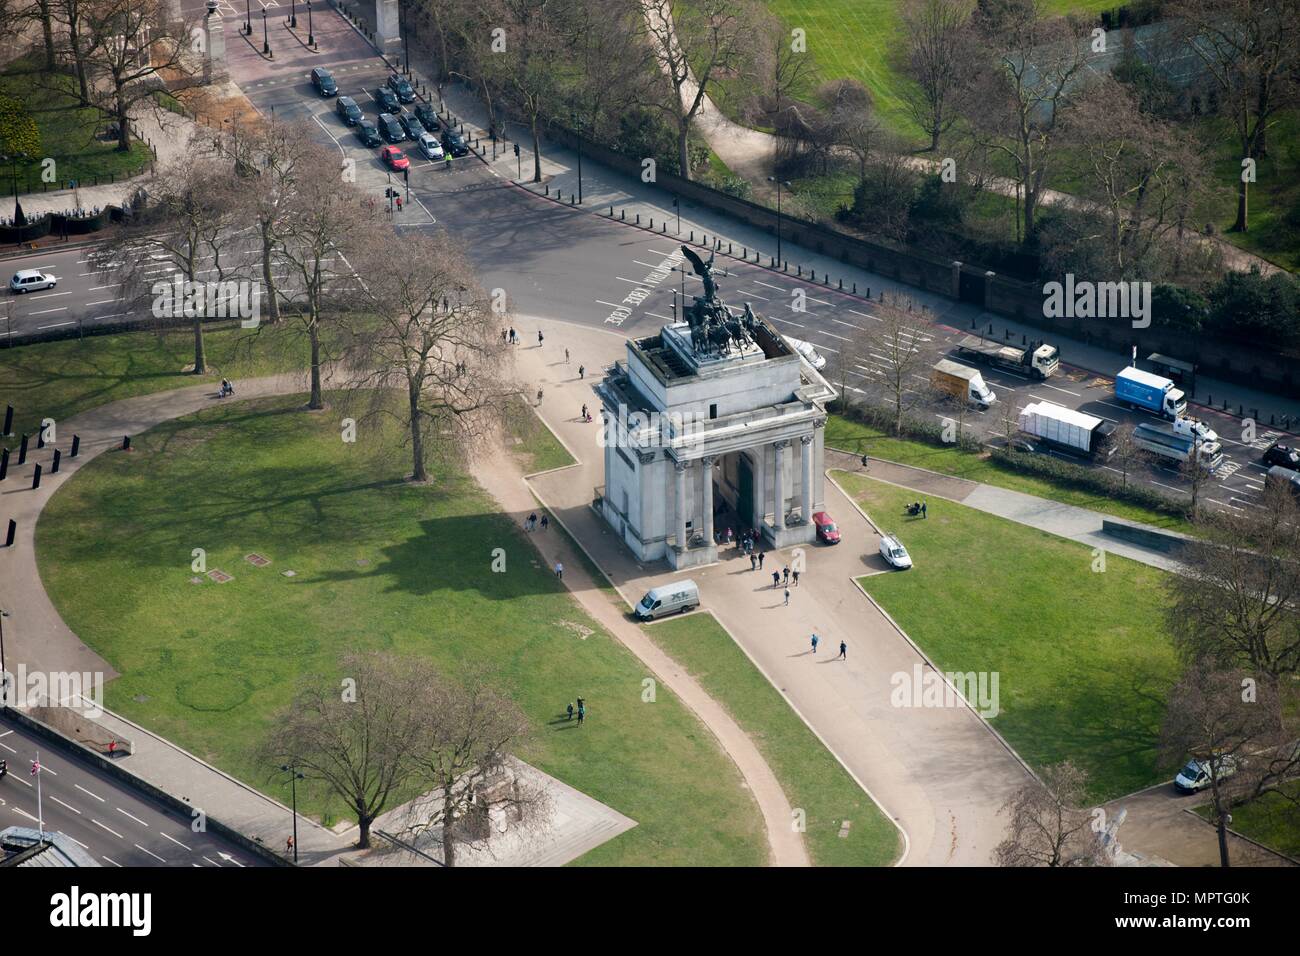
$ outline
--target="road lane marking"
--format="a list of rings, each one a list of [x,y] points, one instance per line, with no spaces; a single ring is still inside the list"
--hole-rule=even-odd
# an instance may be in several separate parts
[[[126,811],[120,808],[115,808],[117,812],[118,812],[138,823],[143,826],[149,827],[149,824]]]
[[[107,861],[111,864],[116,867],[121,868],[121,864],[118,863],[110,858],[106,856],[102,856],[101,858]]]
[[[168,862],[163,858],[136,843],[134,846],[138,849],[162,863]]]
[[[51,800],[79,815],[83,812],[59,799],[57,796],[51,795]]]
[[[67,322],[57,323],[38,327],[38,330],[42,330],[60,327],[67,326],[74,324],[71,320]]]
[[[192,852],[192,848],[161,831],[159,835],[184,848],[187,850]]]
[[[101,797],[86,789],[78,784],[74,784],[75,787],[93,798],[101,802],[105,802],[104,798]]]
[[[121,840],[125,838],[120,834],[98,821],[91,817],[91,822],[117,837]]]
[[[50,314],[68,310],[68,307],[62,307],[58,308],[28,313],[28,317],[32,317],[40,315]]]
[[[126,297],[118,297],[109,299],[101,300],[85,303],[86,307],[114,302],[124,301]]]

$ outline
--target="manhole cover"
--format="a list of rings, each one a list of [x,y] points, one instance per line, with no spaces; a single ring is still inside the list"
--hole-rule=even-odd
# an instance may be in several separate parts
[[[269,564],[270,560],[261,555],[256,553],[253,553],[245,556],[245,560],[249,563],[257,567],[262,567]]]
[[[226,583],[234,579],[233,577],[225,572],[218,569],[213,569],[206,574],[208,578],[217,583]]]
[[[296,571],[291,569],[287,569],[281,572],[282,576],[288,577],[292,577],[296,576]]]

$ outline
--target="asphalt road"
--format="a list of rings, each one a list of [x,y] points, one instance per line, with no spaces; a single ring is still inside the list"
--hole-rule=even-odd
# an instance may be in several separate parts
[[[6,759],[9,772],[0,781],[0,830],[12,826],[37,827],[39,818],[36,781],[29,769],[39,750],[42,771],[40,777],[41,807],[45,830],[63,832],[105,866],[202,866],[250,867],[267,865],[247,851],[206,832],[193,832],[190,819],[127,787],[87,763],[71,757],[4,717],[0,717],[0,759]]]

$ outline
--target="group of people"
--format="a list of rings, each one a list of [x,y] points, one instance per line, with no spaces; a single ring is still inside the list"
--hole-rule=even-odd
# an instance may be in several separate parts
[[[570,702],[567,706],[566,711],[568,720],[573,720],[576,712],[578,724],[580,725],[584,724],[586,711],[584,698],[580,696],[576,698],[576,709],[574,702]]]
[[[536,529],[539,524],[539,516],[535,513],[531,513],[525,520],[524,527],[525,532],[530,532]],[[544,514],[540,518],[540,526],[543,531],[547,530],[549,526],[549,519],[548,515]]]
[[[908,505],[906,510],[909,516],[919,516],[923,518],[927,518],[927,503],[924,501],[919,501]]]

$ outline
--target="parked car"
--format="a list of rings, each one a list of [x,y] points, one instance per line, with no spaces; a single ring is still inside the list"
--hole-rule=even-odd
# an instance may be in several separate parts
[[[425,129],[418,118],[414,114],[408,113],[403,113],[398,117],[408,137],[412,140],[418,141],[422,135],[426,133]]]
[[[374,147],[380,145],[382,141],[375,123],[363,118],[358,123],[356,129],[356,135],[363,145],[367,147]]]
[[[355,126],[364,119],[364,114],[353,98],[346,96],[339,96],[336,102],[336,113],[348,126]]]
[[[644,620],[651,620],[672,613],[683,613],[700,605],[700,597],[697,585],[691,579],[664,585],[651,589],[636,606],[634,613],[637,618]]]
[[[441,144],[435,136],[428,132],[424,132],[420,137],[418,142],[421,153],[429,160],[440,160],[444,159],[444,152]]]
[[[414,108],[414,112],[424,127],[428,132],[436,134],[440,132],[441,128],[441,124],[436,111],[431,104],[425,103],[420,103]]]
[[[337,95],[338,91],[337,84],[330,70],[323,67],[315,67],[311,72],[311,82],[320,94],[327,97]]]
[[[1277,466],[1294,470],[1300,470],[1300,449],[1284,445],[1279,442],[1274,442],[1265,452],[1263,456],[1263,464],[1270,466]]]
[[[38,291],[55,287],[58,280],[55,276],[36,270],[20,270],[10,279],[10,291],[16,294]]]
[[[912,561],[909,554],[895,535],[886,534],[881,537],[879,549],[881,555],[888,564],[897,569],[903,570],[912,568]]]
[[[1174,786],[1178,791],[1186,793],[1195,793],[1211,785],[1211,765],[1206,761],[1193,758],[1180,770],[1174,780]],[[1237,761],[1231,755],[1223,755],[1218,758],[1216,776],[1220,779],[1224,779],[1236,773],[1238,769]]]
[[[840,542],[841,538],[840,532],[832,517],[825,511],[814,513],[812,517],[818,539],[828,544],[836,544]]]
[[[401,149],[396,146],[388,145],[383,147],[380,154],[382,161],[390,168],[396,171],[403,171],[408,169],[410,164],[408,159]]]
[[[388,88],[396,94],[401,103],[410,103],[414,101],[416,96],[415,91],[410,82],[399,74],[395,73],[390,75],[388,81]]]
[[[399,143],[405,141],[406,133],[397,117],[391,114],[384,113],[378,117],[378,124],[381,136],[389,143]]]
[[[380,113],[396,114],[401,113],[402,109],[397,96],[391,89],[383,86],[375,88],[373,95]]]
[[[441,139],[445,151],[449,153],[454,157],[460,157],[468,155],[469,148],[461,134],[451,130],[444,130]]]

